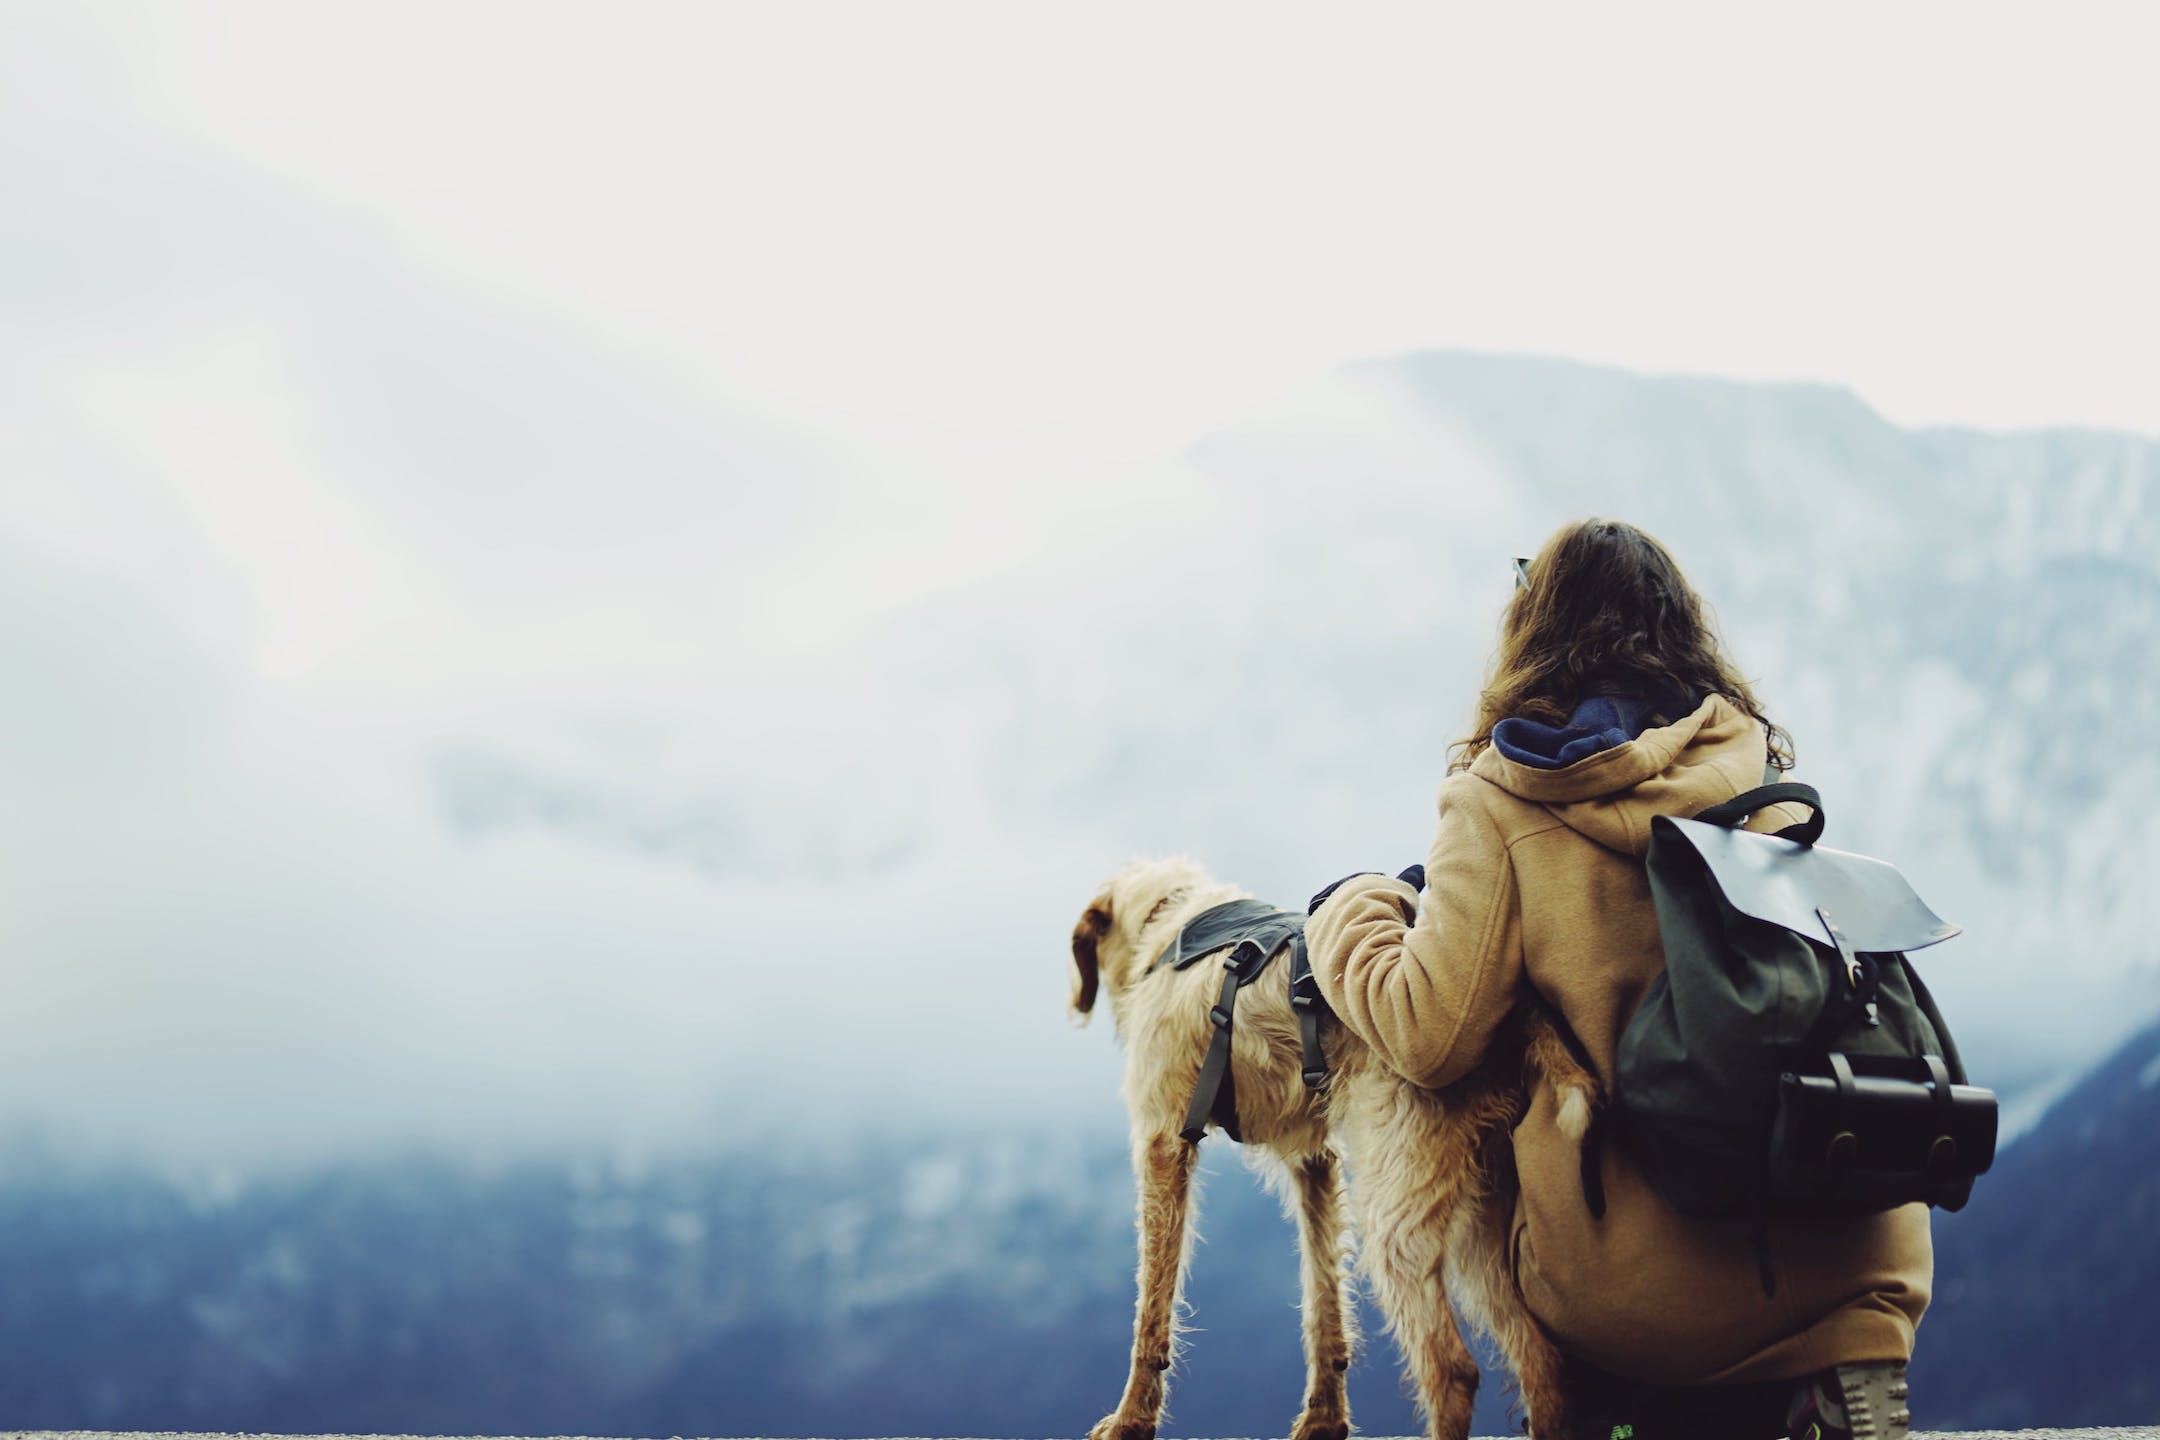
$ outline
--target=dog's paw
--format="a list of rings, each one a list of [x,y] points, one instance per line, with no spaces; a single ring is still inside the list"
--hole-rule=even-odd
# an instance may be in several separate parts
[[[1115,1412],[1096,1423],[1089,1433],[1088,1440],[1154,1440],[1157,1428],[1154,1419],[1134,1419]]]
[[[1339,1409],[1317,1410],[1309,1409],[1300,1414],[1290,1433],[1290,1440],[1346,1440],[1350,1433],[1349,1422]]]

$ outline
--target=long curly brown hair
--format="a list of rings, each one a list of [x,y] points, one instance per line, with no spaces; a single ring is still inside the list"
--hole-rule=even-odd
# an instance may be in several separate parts
[[[1565,721],[1582,698],[1601,693],[1663,694],[1683,691],[1696,701],[1713,692],[1725,697],[1763,725],[1771,764],[1783,772],[1795,761],[1790,735],[1767,718],[1753,691],[1727,656],[1710,613],[1665,547],[1641,529],[1624,522],[1589,518],[1557,531],[1528,567],[1527,584],[1517,589],[1503,617],[1500,641],[1479,699],[1473,732],[1453,745],[1450,772],[1467,769],[1490,744],[1494,724],[1514,715],[1556,725]]]

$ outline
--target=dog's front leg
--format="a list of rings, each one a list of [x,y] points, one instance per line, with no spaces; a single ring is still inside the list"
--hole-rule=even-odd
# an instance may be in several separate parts
[[[1297,1163],[1292,1176],[1298,1199],[1303,1327],[1308,1374],[1304,1407],[1291,1432],[1290,1440],[1347,1440],[1349,1425],[1346,1378],[1354,1338],[1344,1302],[1343,1223],[1338,1167],[1333,1156],[1323,1151]]]
[[[1091,1428],[1089,1440],[1153,1440],[1167,1394],[1166,1374],[1174,1358],[1176,1336],[1175,1309],[1189,1255],[1188,1214],[1198,1147],[1175,1135],[1154,1134],[1136,1139],[1133,1155],[1138,1198],[1138,1290],[1131,1372],[1118,1408]]]

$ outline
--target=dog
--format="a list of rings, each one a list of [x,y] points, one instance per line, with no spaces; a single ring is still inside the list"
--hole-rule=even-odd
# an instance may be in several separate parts
[[[1305,1084],[1287,966],[1277,962],[1239,993],[1229,1066],[1242,1139],[1275,1174],[1299,1234],[1306,1390],[1290,1440],[1346,1440],[1350,1430],[1346,1378],[1357,1336],[1346,1296],[1348,1231],[1357,1234],[1357,1262],[1397,1343],[1432,1440],[1465,1440],[1479,1375],[1449,1299],[1495,1339],[1512,1370],[1535,1440],[1565,1440],[1569,1423],[1559,1353],[1522,1304],[1507,1263],[1514,1180],[1509,1138],[1537,1082],[1558,1088],[1564,1126],[1580,1138],[1599,1085],[1568,1050],[1548,1012],[1521,1010],[1475,1072],[1441,1091],[1401,1079],[1342,1025],[1327,1022],[1322,1040],[1331,1076],[1319,1094]],[[1134,862],[1109,880],[1088,903],[1072,933],[1072,1013],[1081,1024],[1104,996],[1125,1052],[1123,1083],[1138,1196],[1138,1292],[1130,1373],[1117,1407],[1090,1430],[1090,1440],[1153,1440],[1163,1413],[1178,1339],[1178,1300],[1190,1255],[1197,1145],[1179,1134],[1212,1031],[1210,1012],[1223,972],[1212,964],[1147,973],[1152,962],[1193,917],[1247,892],[1215,881],[1198,864],[1183,859]]]

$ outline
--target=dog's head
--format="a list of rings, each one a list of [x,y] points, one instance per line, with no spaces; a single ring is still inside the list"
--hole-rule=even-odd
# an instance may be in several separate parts
[[[1150,928],[1181,905],[1186,898],[1214,884],[1203,868],[1193,861],[1181,859],[1135,861],[1105,883],[1084,910],[1072,933],[1072,1013],[1084,1023],[1102,988],[1114,993],[1133,981],[1154,955],[1141,953],[1142,931],[1149,931],[1149,947],[1157,950],[1172,932]]]

